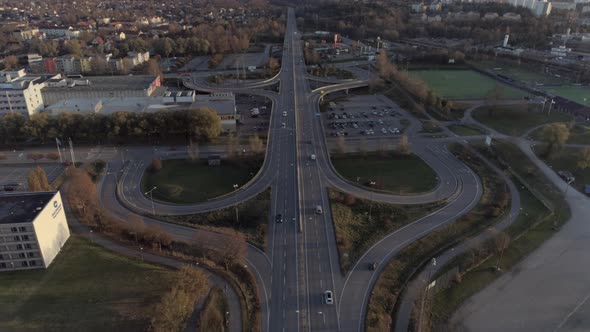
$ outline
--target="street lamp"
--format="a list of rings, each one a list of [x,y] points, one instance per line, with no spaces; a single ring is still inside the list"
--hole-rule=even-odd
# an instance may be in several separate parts
[[[153,191],[158,188],[155,185],[153,188],[146,192],[145,191],[145,195],[150,195],[150,197],[152,208],[152,214],[155,215],[155,208],[153,198]]]
[[[571,183],[574,182],[574,179],[570,179],[566,181],[566,187],[564,195],[564,197],[567,197],[567,193]]]
[[[235,205],[236,220],[236,224],[240,223],[239,222],[239,219],[238,204]],[[239,185],[237,184],[233,184],[234,191],[236,191],[238,189]]]

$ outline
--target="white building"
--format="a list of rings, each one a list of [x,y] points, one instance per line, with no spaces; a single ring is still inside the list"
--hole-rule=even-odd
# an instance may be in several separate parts
[[[139,65],[149,61],[150,57],[150,56],[149,52],[128,52],[126,57],[124,59],[128,68],[132,68]]]
[[[186,90],[182,91],[166,91],[163,96],[163,101],[165,104],[176,103],[193,103],[195,100],[195,91],[191,90]]]
[[[0,71],[0,114],[13,113],[20,113],[26,116],[29,116],[43,109],[43,99],[40,91],[44,87],[47,80],[52,78],[52,76],[41,76],[27,75],[24,69],[20,70],[6,70]]]
[[[0,196],[0,271],[47,268],[58,254],[70,235],[63,207],[61,196],[59,192],[44,192],[42,193],[28,193],[8,194]]]

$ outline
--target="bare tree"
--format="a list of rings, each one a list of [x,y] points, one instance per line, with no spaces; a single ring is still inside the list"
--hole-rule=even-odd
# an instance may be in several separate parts
[[[337,153],[342,154],[344,154],[346,151],[346,145],[345,138],[342,136],[338,136],[338,137],[336,140],[336,149]]]
[[[47,153],[45,157],[50,160],[57,161],[55,160],[59,159],[59,154],[54,152],[50,152],[52,153]]]
[[[155,173],[159,172],[162,168],[162,161],[159,159],[154,159],[151,161],[150,170]]]
[[[582,170],[590,167],[590,147],[585,147],[582,152],[582,154],[580,158],[577,163],[577,167]]]
[[[191,139],[188,149],[188,154],[190,158],[190,159],[194,161],[199,159],[200,156],[199,151],[199,147],[198,143],[194,142]]]
[[[36,173],[39,183],[40,188],[39,186],[40,191],[49,191],[51,190],[51,186],[49,185],[47,177],[45,171],[40,167],[38,166],[32,171]]]
[[[36,152],[32,152],[27,155],[27,158],[34,161],[36,164],[37,162],[37,161],[43,158],[44,158],[44,154]]]
[[[263,142],[258,135],[254,135],[249,138],[249,142],[250,150],[255,154],[260,154],[264,152],[264,144]]]
[[[236,232],[231,235],[226,237],[223,241],[224,243],[221,247],[220,253],[222,261],[224,265],[226,270],[229,270],[230,266],[235,263],[243,261],[245,259],[247,252],[247,243],[243,234]]]
[[[235,157],[238,147],[239,144],[238,139],[235,135],[236,134],[230,134],[226,147],[228,158],[232,158]]]
[[[28,175],[27,182],[28,186],[28,190],[31,192],[37,192],[42,191],[41,187],[37,173],[33,170],[31,170]]]
[[[410,154],[411,150],[410,149],[410,144],[408,138],[408,136],[404,134],[404,135],[401,136],[400,139],[398,147],[398,152],[401,154],[406,155]]]
[[[0,160],[6,160],[7,158],[6,154],[2,153],[0,153]]]

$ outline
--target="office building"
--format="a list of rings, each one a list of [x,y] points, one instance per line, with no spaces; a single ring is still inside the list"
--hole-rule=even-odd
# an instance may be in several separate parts
[[[0,114],[13,113],[20,113],[28,117],[43,109],[43,100],[41,90],[45,85],[48,80],[54,77],[51,75],[27,75],[24,69],[18,70],[4,70],[0,71]]]
[[[64,211],[60,192],[44,192],[42,193],[29,193],[7,194],[0,196],[0,271],[6,271],[47,268],[58,254],[70,235]]]

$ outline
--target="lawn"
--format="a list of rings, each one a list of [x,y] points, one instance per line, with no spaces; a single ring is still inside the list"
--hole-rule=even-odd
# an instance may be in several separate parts
[[[566,83],[566,81],[562,78],[555,77],[554,75],[550,75],[544,74],[538,70],[537,66],[533,65],[512,63],[501,61],[479,61],[472,64],[480,69],[487,69],[497,74],[503,75],[512,79],[520,82],[524,81],[528,84],[540,83],[547,84],[557,84]]]
[[[183,159],[162,160],[162,170],[156,172],[146,171],[142,180],[142,188],[146,191],[152,188],[157,187],[153,192],[154,199],[182,204],[202,202],[228,193],[234,190],[233,185],[237,184],[241,186],[248,182],[258,171],[262,163],[262,159],[249,159],[222,160],[220,166],[208,166],[206,159],[195,161]]]
[[[483,130],[483,129],[476,126],[470,125],[457,124],[453,124],[448,126],[449,129],[456,134],[460,136],[470,136],[483,135],[487,133]]]
[[[435,172],[421,159],[414,155],[407,155],[389,154],[384,156],[377,153],[371,153],[364,155],[360,154],[332,157],[332,162],[337,172],[345,178],[360,185],[387,191],[399,194],[408,194],[425,192],[433,189],[437,183],[437,177]],[[371,187],[370,181],[377,182]]]
[[[571,100],[583,105],[590,107],[590,86],[571,86],[563,85],[565,86],[546,87],[542,87],[542,89],[551,94],[563,97]]]
[[[173,271],[160,267],[116,255],[73,235],[68,241],[57,258],[47,270],[3,272],[0,276],[0,331],[145,331],[149,323],[151,306],[156,303],[167,289],[167,285],[173,275]]]
[[[518,99],[528,95],[527,93],[496,81],[474,71],[466,70],[413,70],[410,74],[423,80],[430,88],[443,97],[453,99],[485,99],[486,95],[497,85],[501,86],[503,91],[503,98],[510,99]]]
[[[529,129],[541,125],[556,122],[570,122],[571,116],[560,112],[542,113],[539,111],[539,106],[534,106],[523,104],[521,105],[504,105],[496,106],[496,110],[490,113],[487,107],[480,107],[473,111],[473,118],[481,123],[494,129],[501,133],[513,136],[519,136],[523,134]]]
[[[581,157],[583,148],[564,148],[559,151],[554,153],[548,158],[543,160],[556,171],[563,170],[568,170],[575,176],[575,180],[572,184],[572,186],[582,192],[585,184],[590,184],[590,167],[583,170],[577,167],[577,162]],[[540,152],[545,150],[541,148],[535,151],[539,156],[540,158],[544,158]]]

